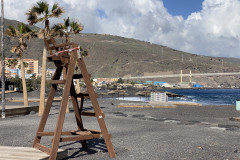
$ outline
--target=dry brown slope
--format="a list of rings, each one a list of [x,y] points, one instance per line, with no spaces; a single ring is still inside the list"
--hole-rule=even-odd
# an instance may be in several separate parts
[[[179,73],[181,69],[182,71],[187,74],[191,69],[193,73],[226,72],[238,72],[240,68],[240,60],[232,58],[221,58],[204,56],[200,56],[195,54],[191,54],[179,51],[163,46],[137,40],[108,35],[90,34],[78,34],[76,35],[72,35],[72,40],[89,50],[89,55],[86,59],[87,66],[93,77],[121,77],[130,74],[133,76],[140,76],[145,74],[143,73],[156,73],[154,72],[164,73],[168,72],[175,73]],[[41,65],[43,45],[44,45],[43,40],[33,39],[28,44],[28,49],[24,57],[27,58],[34,58],[39,59]],[[17,41],[6,37],[4,42],[6,57],[15,57],[15,55],[9,52],[10,48]],[[58,39],[59,44],[64,39]],[[48,67],[53,67],[53,65],[48,64]]]

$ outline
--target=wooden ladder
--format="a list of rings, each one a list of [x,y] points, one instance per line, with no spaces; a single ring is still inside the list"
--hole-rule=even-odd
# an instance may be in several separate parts
[[[104,119],[104,114],[100,108],[97,100],[97,96],[95,92],[91,83],[90,76],[86,68],[85,62],[82,57],[77,44],[72,43],[68,43],[57,45],[56,46],[55,39],[51,38],[48,40],[45,39],[45,43],[48,50],[51,56],[47,60],[54,62],[57,68],[51,80],[51,86],[50,91],[43,114],[41,118],[39,126],[33,143],[33,147],[38,149],[50,155],[49,160],[55,160],[57,156],[57,152],[59,147],[59,142],[76,141],[81,141],[82,147],[87,147],[86,140],[98,138],[102,138],[103,136],[110,157],[113,158],[116,156],[114,148],[111,142],[111,136],[108,132]],[[64,86],[58,119],[56,125],[55,132],[44,132],[45,127],[56,91],[59,84],[63,84]],[[76,131],[62,131],[69,96],[69,92],[71,97],[76,120],[78,128]],[[82,116],[92,116],[97,118],[98,123],[100,127],[100,131],[96,130],[86,129],[83,127]],[[84,94],[82,93],[76,94],[73,79],[77,79],[82,77],[87,87],[88,94]],[[93,108],[94,112],[83,111],[83,101],[86,96],[90,98]],[[40,143],[42,136],[53,136],[51,148],[49,148],[41,144]],[[74,74],[75,66],[76,62],[82,74]],[[78,100],[79,96],[81,99],[81,103],[79,107]],[[63,73],[63,80],[59,79]]]

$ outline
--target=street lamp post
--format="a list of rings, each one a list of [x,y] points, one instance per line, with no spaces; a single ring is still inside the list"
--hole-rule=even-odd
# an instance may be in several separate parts
[[[5,58],[3,51],[3,39],[4,35],[3,37],[4,31],[4,2],[5,1],[1,0],[1,46],[2,62],[2,118],[5,118],[5,60],[4,62]]]

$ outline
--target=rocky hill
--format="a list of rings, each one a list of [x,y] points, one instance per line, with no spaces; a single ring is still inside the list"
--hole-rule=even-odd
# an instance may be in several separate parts
[[[240,68],[240,59],[232,58],[226,58],[203,56],[188,53],[176,50],[168,47],[137,40],[125,38],[117,36],[93,34],[77,34],[71,36],[73,42],[76,42],[89,51],[89,56],[85,58],[88,69],[92,76],[93,77],[122,77],[127,75],[136,76],[159,74],[179,74],[181,69],[185,73],[189,73],[189,69],[194,73],[228,72],[239,72]],[[37,39],[32,39],[28,44],[28,49],[24,55],[25,58],[34,58],[39,60],[41,64],[43,46],[44,46],[43,40]],[[4,42],[4,51],[7,57],[15,57],[17,56],[9,52],[10,47],[16,43],[16,39],[5,37]],[[231,82],[235,81],[233,85],[227,82],[230,86],[235,85],[240,86],[236,83],[240,80],[238,76],[233,76]],[[4,24],[15,24],[17,21],[8,21]],[[195,81],[206,82],[206,79],[198,78],[200,79]],[[60,43],[65,40],[58,38],[56,42]],[[217,85],[220,85],[230,78],[228,78],[222,82],[218,82]],[[208,83],[212,83],[218,78],[213,78],[214,80]],[[55,67],[48,63],[48,67]],[[168,79],[168,81],[174,81],[176,80]]]

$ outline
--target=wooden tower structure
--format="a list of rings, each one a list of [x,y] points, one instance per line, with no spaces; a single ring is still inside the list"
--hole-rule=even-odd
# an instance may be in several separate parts
[[[56,67],[56,71],[51,80],[51,86],[50,91],[40,123],[33,143],[33,147],[38,149],[50,155],[49,160],[55,160],[57,156],[57,152],[59,147],[59,142],[76,141],[81,141],[82,147],[87,147],[86,140],[98,138],[102,138],[103,137],[109,154],[112,158],[116,156],[114,148],[111,142],[111,136],[108,132],[104,119],[104,114],[99,106],[96,94],[91,83],[90,76],[86,68],[86,66],[82,56],[78,45],[73,43],[65,43],[57,45],[54,39],[52,37],[49,39],[45,39],[45,44],[50,55],[48,58],[48,60],[54,63]],[[64,88],[62,96],[58,118],[56,125],[55,131],[49,132],[45,132],[44,130],[50,111],[52,104],[57,88],[59,84],[63,84]],[[77,126],[78,127],[76,131],[62,131],[69,95],[71,96],[72,103],[76,120]],[[85,129],[83,126],[82,116],[89,116],[96,117],[101,131],[89,129]],[[88,94],[81,93],[77,94],[73,83],[73,79],[79,79],[83,78],[87,88]],[[85,97],[89,97],[92,104],[93,110],[92,112],[88,111],[83,111],[83,102]],[[42,136],[53,136],[51,148],[45,146],[40,143]],[[76,62],[82,74],[74,74]],[[78,100],[79,96],[81,98],[81,102],[79,106]],[[61,75],[63,75],[63,80],[60,79]]]

